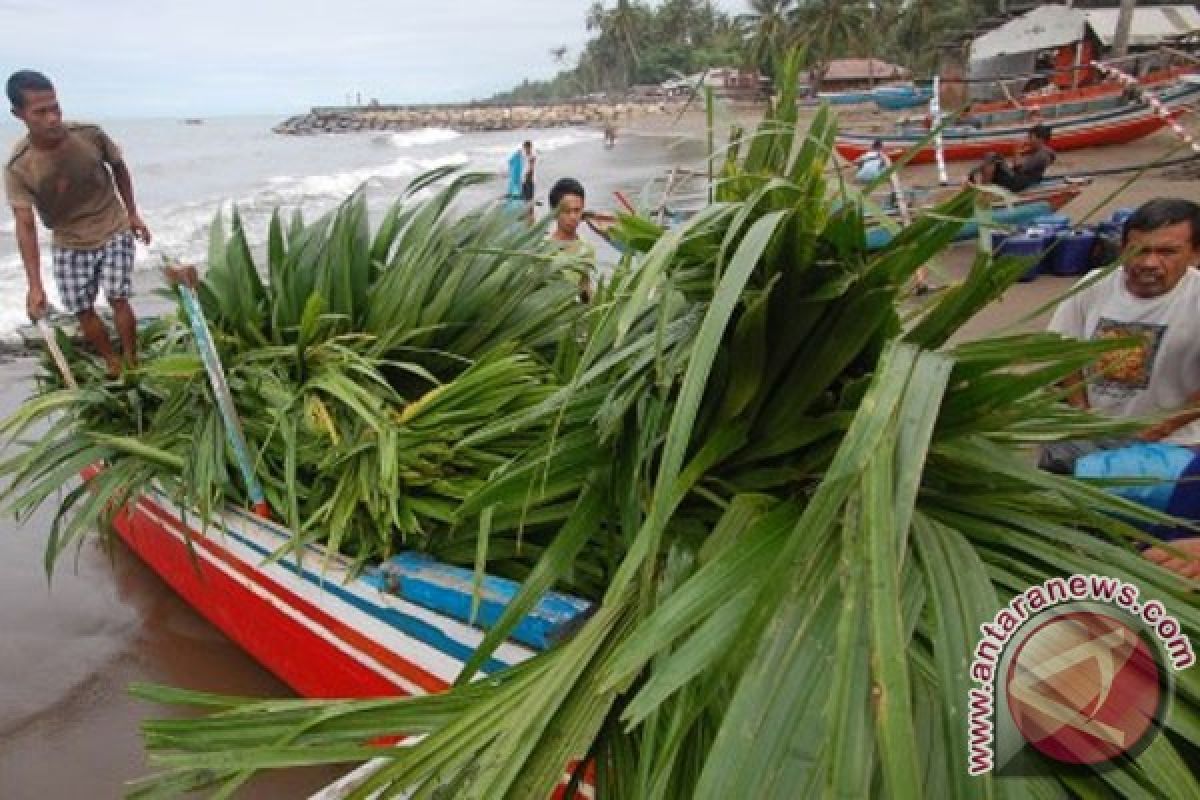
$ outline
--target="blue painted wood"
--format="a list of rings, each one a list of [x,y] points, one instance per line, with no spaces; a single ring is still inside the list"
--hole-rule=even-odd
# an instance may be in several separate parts
[[[1010,208],[994,208],[991,213],[992,221],[998,225],[1019,227],[1029,224],[1039,216],[1053,212],[1051,206],[1042,200],[1016,205]],[[890,230],[877,226],[869,229],[867,233],[867,245],[869,250],[878,250],[890,243],[895,234]],[[965,223],[956,238],[957,242],[972,238],[978,234],[978,223],[973,219]]]
[[[423,553],[405,552],[392,558],[364,574],[363,579],[379,590],[395,594],[411,602],[457,620],[486,629],[493,627],[520,588],[519,582],[486,574],[481,583],[478,609],[475,618],[470,618],[474,589],[474,571],[444,564]],[[547,649],[577,620],[591,609],[591,603],[582,599],[552,591],[545,594],[530,613],[525,616],[510,635],[512,639],[538,650]]]
[[[207,322],[195,291],[188,286],[180,285],[178,289],[203,363],[221,414],[228,441],[238,463],[251,503],[260,514],[266,509],[264,494],[255,474],[238,415],[224,375],[224,371],[209,330]]]

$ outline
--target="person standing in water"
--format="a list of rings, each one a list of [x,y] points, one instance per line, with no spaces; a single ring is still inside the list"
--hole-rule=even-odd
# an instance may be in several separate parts
[[[84,338],[105,361],[110,377],[120,375],[122,364],[114,351],[106,328],[93,306],[101,286],[112,309],[126,364],[136,366],[136,318],[130,303],[136,239],[149,245],[152,235],[137,212],[131,175],[119,148],[98,125],[64,122],[53,84],[42,74],[24,69],[11,75],[5,87],[13,115],[24,123],[28,132],[15,146],[5,166],[5,192],[16,223],[16,238],[28,282],[27,313],[35,321],[47,315],[47,301],[41,274],[41,259],[34,210],[52,234],[53,275],[65,309],[77,317]]]

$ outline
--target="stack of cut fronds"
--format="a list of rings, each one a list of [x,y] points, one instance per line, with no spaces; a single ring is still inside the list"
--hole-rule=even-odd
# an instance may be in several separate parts
[[[424,201],[400,200],[371,235],[361,193],[313,224],[272,219],[264,269],[257,265],[236,212],[230,232],[219,217],[212,226],[209,267],[199,291],[269,504],[297,534],[296,545],[319,540],[364,562],[385,556],[401,546],[426,547],[433,531],[451,532],[458,504],[512,458],[540,446],[545,433],[533,427],[466,441],[487,426],[538,405],[557,385],[558,343],[574,341],[582,308],[540,233],[498,208],[452,217],[448,209],[462,188],[481,179],[466,174]],[[69,491],[55,523],[46,565],[94,524],[156,480],[204,515],[244,499],[213,396],[186,325],[175,317],[153,323],[142,335],[143,364],[120,385],[103,383],[95,365],[64,344],[85,388],[50,390],[4,424],[4,433],[18,437],[45,418],[52,421],[36,445],[0,465],[0,471],[15,477],[6,495],[21,514],[64,486],[87,464],[107,465],[89,485]],[[412,192],[450,174],[443,170],[418,180]]]
[[[1056,575],[1097,573],[1122,578],[1167,601],[1189,635],[1200,633],[1200,609],[1189,585],[1140,557],[1133,544],[1144,535],[1128,521],[1146,513],[1094,487],[1034,470],[1024,448],[1038,441],[1112,431],[1115,427],[1062,404],[1056,383],[1109,347],[1034,333],[949,347],[954,332],[1022,275],[1027,264],[981,256],[967,279],[910,319],[900,313],[911,275],[946,246],[974,211],[967,193],[918,220],[878,253],[867,252],[862,204],[825,184],[835,122],[822,110],[806,133],[797,129],[790,86],[777,109],[725,170],[714,203],[679,229],[664,231],[646,220],[624,219],[620,234],[639,254],[624,262],[586,317],[580,348],[556,360],[571,372],[523,409],[465,435],[461,446],[490,448],[512,435],[541,441],[502,464],[452,511],[460,525],[446,546],[462,550],[475,540],[467,522],[482,514],[514,524],[528,509],[559,533],[540,542],[539,558],[519,594],[446,695],[406,700],[268,703],[144,689],[146,696],[218,710],[212,718],[147,724],[147,740],[162,771],[137,792],[158,797],[213,784],[232,790],[257,769],[383,757],[383,766],[353,797],[545,798],[574,760],[593,764],[601,798],[994,797],[1200,796],[1200,682],[1195,671],[1180,674],[1165,733],[1136,759],[1104,772],[1066,771],[1047,761],[1023,778],[968,777],[967,665],[980,625],[1021,589]],[[599,607],[571,639],[517,667],[471,684],[478,668],[539,596],[555,582],[575,581],[587,569]],[[397,750],[364,744],[400,731],[425,737]],[[491,527],[489,549],[512,541]]]

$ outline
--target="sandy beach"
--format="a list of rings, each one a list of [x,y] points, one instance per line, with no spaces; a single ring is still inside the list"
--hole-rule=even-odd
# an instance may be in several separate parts
[[[119,545],[106,551],[99,539],[86,544],[75,560],[63,559],[49,585],[41,561],[53,510],[45,509],[19,526],[9,519],[0,526],[0,628],[6,635],[0,654],[0,799],[119,797],[122,783],[147,772],[138,732],[139,720],[168,713],[129,698],[125,688],[132,682],[147,681],[209,691],[257,696],[286,696],[290,692],[178,599],[165,585]],[[696,110],[679,119],[638,120],[622,131],[616,148],[605,152],[597,140],[577,162],[556,165],[558,172],[573,171],[589,187],[589,207],[609,208],[613,190],[638,191],[647,180],[673,166],[695,166],[703,161],[703,115]],[[1125,176],[1099,178],[1063,211],[1079,222],[1104,216],[1117,207],[1132,207],[1153,196],[1174,195],[1200,200],[1200,183],[1171,179],[1157,171],[1122,189]],[[1033,283],[1017,285],[973,322],[964,335],[975,336],[1006,328],[1031,329],[1044,325],[1045,314],[1024,318],[1068,288],[1070,278],[1043,277]],[[1127,146],[1061,154],[1052,172],[1071,173],[1153,161],[1179,145],[1170,133],[1160,133]],[[247,796],[270,799],[302,797],[331,780],[338,772],[324,769],[261,780]],[[36,363],[27,357],[0,364],[0,413],[8,415],[28,394]],[[974,244],[959,244],[931,268],[937,284],[953,283],[970,267]],[[936,183],[932,166],[906,171],[907,184]],[[879,120],[873,112],[850,111],[842,116],[847,128]],[[1184,123],[1193,133],[1200,134],[1195,115]],[[969,165],[953,164],[951,173],[961,176]],[[743,112],[740,121],[752,123],[755,112]]]

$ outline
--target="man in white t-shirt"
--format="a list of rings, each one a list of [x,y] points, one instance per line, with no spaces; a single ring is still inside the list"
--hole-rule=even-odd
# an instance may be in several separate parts
[[[1104,354],[1092,368],[1068,382],[1074,389],[1069,399],[1072,404],[1111,416],[1153,419],[1137,436],[1137,440],[1200,446],[1200,270],[1200,205],[1183,199],[1159,197],[1138,208],[1125,225],[1122,245],[1127,254],[1123,267],[1059,304],[1048,329],[1077,339],[1135,338],[1141,341],[1137,346]],[[1075,459],[1090,451],[1120,446],[1129,442],[1065,442],[1043,450],[1042,465],[1054,471],[1070,472]],[[1177,561],[1154,549],[1147,555],[1193,577],[1200,577],[1200,561]],[[1200,538],[1177,540],[1173,544],[1200,555]]]

